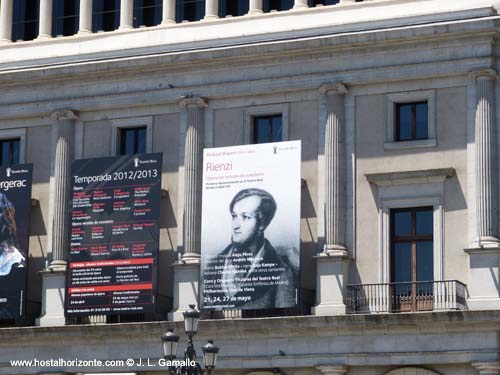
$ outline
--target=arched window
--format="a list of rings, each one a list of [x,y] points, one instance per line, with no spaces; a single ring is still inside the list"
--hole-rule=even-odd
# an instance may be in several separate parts
[[[17,0],[13,2],[13,11],[12,34],[12,41],[27,41],[35,39],[38,34],[39,3],[38,0]]]
[[[135,28],[143,26],[155,26],[160,24],[162,19],[162,0],[134,0],[134,14],[133,25]]]
[[[403,367],[405,368],[401,368],[395,369],[385,373],[384,375],[440,375],[440,374],[434,371],[422,368],[416,367]]]
[[[93,0],[93,14],[92,27],[94,32],[103,31],[112,31],[118,29],[120,20],[120,0]]]
[[[53,15],[52,36],[56,37],[60,35],[66,36],[75,35],[78,31],[79,14],[80,0],[54,0],[53,5]]]

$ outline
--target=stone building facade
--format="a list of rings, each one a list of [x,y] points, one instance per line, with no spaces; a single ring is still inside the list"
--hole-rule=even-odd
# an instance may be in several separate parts
[[[121,0],[116,12],[119,22],[115,31],[95,32],[95,1],[80,0],[75,35],[53,36],[55,0],[37,0],[37,36],[32,40],[15,39],[16,0],[0,0],[0,141],[19,140],[19,162],[34,163],[31,221],[27,319],[0,329],[0,374],[79,373],[161,373],[165,368],[139,366],[138,359],[161,357],[160,335],[170,326],[182,332],[182,312],[199,298],[200,246],[199,178],[201,171],[195,162],[205,148],[253,143],[256,118],[279,115],[282,140],[302,140],[301,255],[301,283],[303,306],[292,311],[228,312],[223,317],[207,316],[200,324],[199,341],[212,337],[221,348],[216,374],[472,375],[500,373],[500,280],[499,168],[500,100],[497,63],[500,2],[493,0],[341,0],[337,3],[297,0],[273,12],[269,1],[248,0],[245,13],[226,18],[216,0],[205,0],[201,19],[176,23],[179,6],[172,0],[160,0],[161,23],[148,27],[135,27],[137,3]],[[145,152],[163,152],[159,277],[159,313],[154,316],[107,318],[98,315],[85,320],[66,320],[63,305],[67,250],[68,190],[71,160],[118,154],[122,130],[146,128]],[[11,366],[10,360],[34,359],[45,360],[53,358],[119,360],[134,359],[134,365],[105,368],[73,366]],[[399,214],[412,231],[404,241],[398,237]],[[412,243],[400,259],[395,250]]]

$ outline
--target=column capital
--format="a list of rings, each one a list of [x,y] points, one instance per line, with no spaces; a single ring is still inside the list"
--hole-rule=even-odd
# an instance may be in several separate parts
[[[490,362],[472,362],[471,365],[478,371],[480,375],[487,375],[500,374],[500,362],[496,361],[492,361]]]
[[[181,98],[180,103],[181,108],[196,107],[200,107],[204,108],[208,106],[207,102],[205,98],[196,96],[189,95]]]
[[[320,366],[316,366],[316,369],[320,371],[322,374],[329,375],[339,375],[346,374],[348,369],[348,367],[344,365],[318,365]]]
[[[477,70],[469,72],[469,77],[474,80],[483,79],[488,79],[493,80],[497,79],[498,75],[496,71],[493,69],[485,69],[481,70]]]
[[[319,91],[321,94],[326,95],[344,95],[348,93],[348,89],[345,84],[341,83],[335,83],[333,84],[324,84],[320,86]]]
[[[52,118],[58,121],[65,120],[74,120],[78,119],[79,115],[78,111],[67,109],[63,109],[65,110],[58,110],[51,113],[51,118]]]

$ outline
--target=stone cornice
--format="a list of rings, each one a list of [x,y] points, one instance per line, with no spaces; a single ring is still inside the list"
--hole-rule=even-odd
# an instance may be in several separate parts
[[[407,184],[427,183],[434,182],[442,182],[446,179],[455,175],[455,168],[442,168],[440,169],[434,169],[409,171],[382,173],[365,174],[366,179],[371,183],[380,186],[387,186]]]
[[[487,362],[485,361],[483,362],[472,362],[471,365],[476,368],[480,375],[481,374],[496,374],[500,373],[500,362],[496,361]]]
[[[346,373],[348,369],[348,367],[344,365],[338,364],[340,365],[322,365],[316,366],[316,369],[325,375],[342,375]]]

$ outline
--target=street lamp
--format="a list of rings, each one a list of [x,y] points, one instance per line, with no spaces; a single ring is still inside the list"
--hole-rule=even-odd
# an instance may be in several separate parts
[[[200,314],[198,310],[196,310],[195,305],[189,305],[189,309],[183,313],[184,319],[185,331],[188,337],[188,344],[184,353],[184,363],[180,366],[176,366],[171,363],[176,357],[179,336],[175,335],[171,328],[162,337],[164,356],[165,360],[170,361],[168,368],[171,375],[210,375],[215,366],[219,349],[212,340],[208,340],[208,343],[202,347],[203,356],[204,370],[196,360],[196,354],[193,342],[193,336],[197,333]]]

